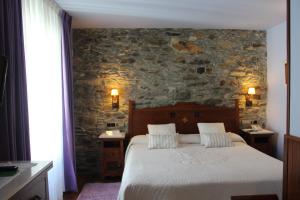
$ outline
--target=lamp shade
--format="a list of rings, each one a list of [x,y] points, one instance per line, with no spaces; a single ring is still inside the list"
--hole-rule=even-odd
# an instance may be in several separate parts
[[[115,96],[119,95],[118,90],[116,89],[112,89],[111,92],[111,96]]]
[[[248,94],[254,95],[255,94],[256,94],[255,88],[252,87],[248,89]]]

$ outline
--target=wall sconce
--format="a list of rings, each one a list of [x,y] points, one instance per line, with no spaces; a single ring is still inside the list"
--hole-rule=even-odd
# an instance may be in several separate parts
[[[251,97],[256,94],[255,88],[251,87],[252,88],[248,88],[248,92],[246,96],[246,107],[251,107],[252,106],[252,102]]]
[[[112,108],[114,109],[118,109],[119,107],[119,94],[117,89],[113,89],[111,90],[112,102]]]

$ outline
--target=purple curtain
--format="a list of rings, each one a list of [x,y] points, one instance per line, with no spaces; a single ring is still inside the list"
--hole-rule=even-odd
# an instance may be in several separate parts
[[[71,61],[71,26],[72,18],[65,11],[61,11],[61,17],[63,26],[62,35],[62,70],[63,104],[63,139],[64,167],[65,187],[66,191],[77,191],[77,187],[75,163],[75,143],[74,139],[73,106],[73,73]]]
[[[29,132],[28,109],[27,98],[26,75],[24,49],[22,17],[21,0],[0,0],[0,55],[5,55],[8,59],[8,69],[6,85],[6,92],[5,92],[3,105],[0,109],[0,161],[26,160],[30,160],[30,147]]]

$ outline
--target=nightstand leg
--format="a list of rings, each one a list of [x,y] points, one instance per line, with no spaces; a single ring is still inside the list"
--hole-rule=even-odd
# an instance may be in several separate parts
[[[120,148],[121,158],[124,158],[124,140],[121,140],[120,143]],[[124,168],[124,159],[122,159],[121,166],[123,170]]]
[[[104,180],[104,172],[103,174],[104,170],[104,143],[102,140],[100,143],[100,160],[99,158],[100,162],[100,170],[99,168],[100,174],[100,179],[103,180]]]

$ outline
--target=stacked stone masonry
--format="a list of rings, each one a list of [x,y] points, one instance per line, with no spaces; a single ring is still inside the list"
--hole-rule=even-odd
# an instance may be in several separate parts
[[[186,29],[74,29],[73,34],[74,93],[75,115],[77,168],[79,174],[99,174],[99,146],[97,138],[99,134],[107,129],[106,124],[110,122],[117,123],[119,129],[127,132],[128,110],[128,100],[135,100],[138,107],[152,107],[173,104],[177,102],[196,102],[204,104],[233,106],[234,99],[239,99],[240,105],[240,120],[255,120],[264,125],[266,118],[266,99],[267,89],[266,80],[267,76],[266,59],[266,31],[232,30],[208,30]],[[112,109],[110,92],[112,88],[118,88],[120,96],[120,107],[117,111]],[[253,105],[250,109],[245,107],[245,97],[248,87],[255,87],[257,93],[253,100]]]

